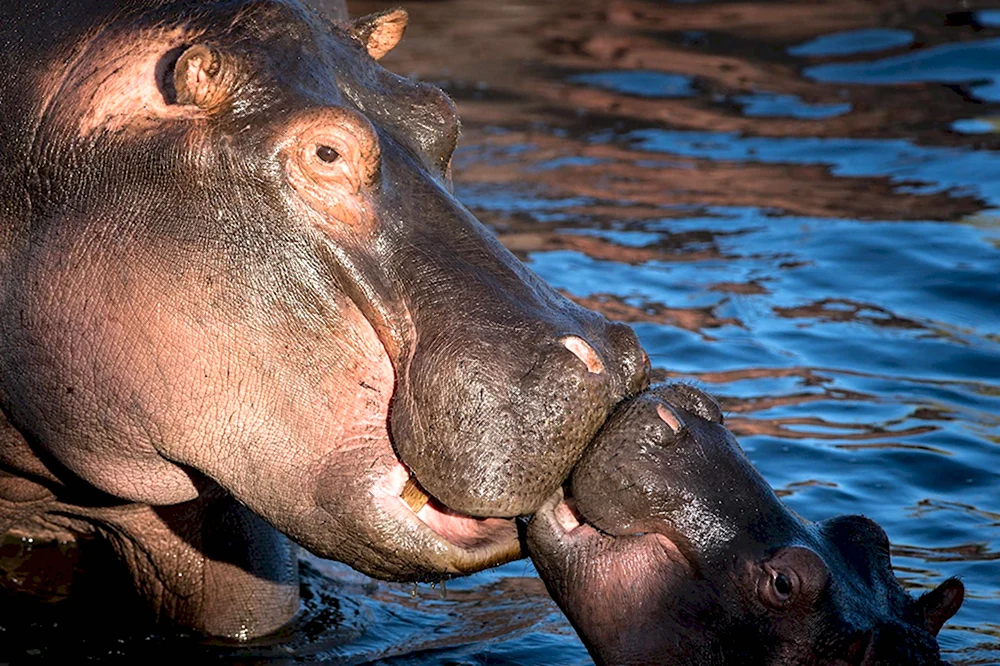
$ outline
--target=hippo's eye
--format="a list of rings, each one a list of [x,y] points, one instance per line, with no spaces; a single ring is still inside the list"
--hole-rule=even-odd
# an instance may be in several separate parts
[[[758,593],[761,600],[766,606],[776,610],[781,610],[787,607],[796,599],[800,581],[794,571],[772,569],[768,567],[764,571],[759,584]]]
[[[340,157],[338,152],[333,148],[327,145],[320,144],[316,148],[316,155],[323,163],[331,164],[337,161]]]
[[[775,575],[773,583],[776,593],[780,596],[786,598],[790,597],[792,594],[792,584],[788,576],[780,572]]]

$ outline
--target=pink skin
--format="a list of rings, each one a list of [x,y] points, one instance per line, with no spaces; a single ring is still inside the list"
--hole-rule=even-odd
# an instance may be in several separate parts
[[[173,105],[166,102],[156,83],[157,68],[164,53],[197,39],[197,35],[184,29],[146,31],[131,35],[123,41],[119,36],[100,35],[76,44],[67,65],[60,59],[54,60],[58,65],[40,76],[42,115],[74,127],[84,138],[101,130],[137,132],[156,132],[165,120],[196,120],[206,118],[210,115],[197,107]]]
[[[395,453],[388,431],[388,411],[397,377],[389,358],[400,346],[373,325],[350,298],[326,288],[307,261],[274,267],[310,277],[328,299],[302,308],[239,288],[224,265],[177,255],[178,247],[134,236],[136,227],[68,212],[54,214],[33,230],[30,242],[2,244],[0,258],[11,276],[0,293],[0,335],[5,340],[0,397],[10,418],[45,454],[0,420],[9,436],[0,441],[0,460],[25,478],[0,478],[0,531],[48,529],[103,533],[114,543],[159,617],[208,633],[247,638],[274,630],[293,616],[298,605],[294,547],[273,529],[320,553],[333,553],[367,573],[389,577],[443,577],[471,572],[522,556],[513,521],[458,515],[431,499],[417,513],[399,497],[410,475]],[[197,42],[201,34],[180,28],[129,33],[95,32],[38,74],[39,146],[53,133],[138,138],[176,132],[192,164],[212,159],[205,127],[238,77],[230,71],[208,77],[204,58],[186,60],[176,82],[193,86],[189,104],[170,103],[160,86],[163,58],[172,50]],[[270,147],[289,184],[287,205],[297,210],[305,236],[330,235],[362,245],[378,221],[366,188],[382,158],[374,128],[362,115],[345,107],[290,114]],[[178,515],[241,514],[250,509],[233,537],[272,553],[277,565],[264,571],[253,560],[238,567],[190,546],[213,537],[211,530],[183,536]],[[373,55],[387,53],[402,33],[398,11],[368,26]],[[71,501],[80,482],[133,506],[131,510],[82,508]],[[319,160],[318,146],[333,148],[335,160]],[[596,354],[584,344],[575,346],[591,365]],[[142,257],[122,261],[126,248]]]
[[[581,523],[578,514],[559,494],[539,509],[529,529],[529,541],[535,553],[544,553],[544,558],[535,557],[535,565],[551,590],[552,582],[558,580],[558,590],[553,593],[560,605],[599,664],[610,663],[601,659],[602,654],[614,654],[614,665],[648,664],[658,642],[664,639],[661,618],[671,612],[674,600],[670,594],[670,581],[692,575],[691,566],[676,545],[663,534],[653,533],[631,536],[614,537],[603,534],[587,523]]]
[[[587,368],[588,372],[595,374],[600,374],[604,372],[604,366],[602,361],[596,351],[585,341],[577,336],[568,336],[562,340],[564,346],[581,360]]]

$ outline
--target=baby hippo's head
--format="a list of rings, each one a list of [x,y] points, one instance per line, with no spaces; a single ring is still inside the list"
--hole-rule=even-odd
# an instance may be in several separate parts
[[[891,569],[888,538],[875,522],[860,516],[844,516],[812,524],[788,510],[750,463],[724,424],[720,408],[710,396],[686,384],[655,386],[617,409],[576,466],[566,490],[546,503],[528,526],[528,545],[539,573],[599,664],[772,665],[819,666],[942,665],[935,635],[961,604],[964,592],[961,583],[953,578],[915,600],[901,588]]]

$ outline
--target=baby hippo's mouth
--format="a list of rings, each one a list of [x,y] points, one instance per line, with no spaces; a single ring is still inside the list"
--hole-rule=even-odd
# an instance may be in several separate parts
[[[561,489],[540,508],[533,518],[529,534],[529,545],[545,543],[545,547],[532,549],[533,558],[543,556],[543,550],[551,554],[553,547],[566,554],[578,552],[604,553],[620,549],[654,549],[658,560],[669,562],[678,569],[694,575],[695,569],[689,556],[685,554],[686,540],[679,535],[669,535],[661,531],[651,532],[637,532],[633,534],[610,534],[589,521],[581,512],[568,486]]]
[[[553,510],[553,515],[558,525],[564,529],[566,534],[571,533],[585,526],[585,519],[580,514],[570,493],[564,487],[563,492],[563,499],[557,504]]]

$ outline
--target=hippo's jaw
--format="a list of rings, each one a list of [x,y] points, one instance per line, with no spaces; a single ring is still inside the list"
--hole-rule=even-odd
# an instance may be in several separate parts
[[[421,490],[405,466],[399,463],[383,481],[385,492],[384,498],[386,511],[427,539],[437,541],[439,550],[438,565],[441,575],[454,575],[471,573],[506,563],[523,557],[522,548],[514,521],[510,519],[478,518],[454,512]],[[423,579],[437,577],[432,574],[422,574]]]
[[[470,573],[523,557],[515,523],[511,519],[476,518],[450,510],[422,489],[396,453],[389,415],[397,381],[386,349],[375,330],[351,301],[343,300],[337,312],[329,314],[337,331],[351,331],[346,340],[339,333],[326,340],[347,347],[324,364],[315,359],[302,374],[314,372],[321,390],[293,396],[295,408],[308,414],[306,429],[290,430],[285,448],[295,446],[294,464],[287,466],[274,462],[267,447],[248,448],[249,468],[263,469],[263,478],[247,478],[246,472],[201,456],[183,461],[202,470],[273,524],[318,555],[344,561],[366,574],[392,580],[433,580]],[[264,483],[278,488],[261,497],[260,489]],[[351,358],[346,365],[336,359]]]
[[[575,510],[573,499],[564,499],[564,491],[560,491],[539,509],[527,527],[527,543],[534,564],[550,593],[564,612],[599,666],[625,664],[688,664],[692,666],[715,664],[711,646],[718,623],[713,611],[717,597],[674,541],[659,532],[612,537],[583,520]]]

